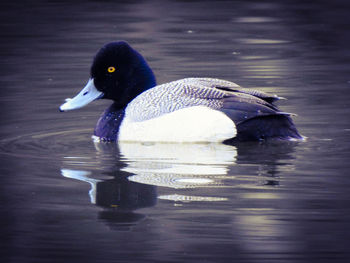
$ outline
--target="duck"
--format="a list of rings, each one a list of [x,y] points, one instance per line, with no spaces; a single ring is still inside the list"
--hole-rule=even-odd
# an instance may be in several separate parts
[[[293,114],[282,111],[276,106],[275,102],[284,98],[257,90],[242,87],[233,82],[221,79],[204,77],[191,77],[157,85],[155,75],[143,56],[125,41],[115,41],[104,45],[97,53],[93,59],[90,71],[90,77],[86,85],[75,97],[67,99],[58,109],[63,112],[80,108],[98,99],[108,99],[114,101],[101,115],[94,130],[94,138],[101,141],[140,142],[190,142],[197,143],[206,142],[233,143],[239,141],[259,141],[272,139],[283,140],[302,140],[303,136],[299,133],[292,119]]]

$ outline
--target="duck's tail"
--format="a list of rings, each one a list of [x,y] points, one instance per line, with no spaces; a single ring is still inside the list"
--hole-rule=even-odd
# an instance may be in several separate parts
[[[249,119],[237,125],[237,135],[234,139],[234,141],[246,141],[275,139],[288,140],[305,140],[305,137],[300,134],[297,130],[292,120],[288,114],[277,114],[275,115],[260,116],[253,118]]]

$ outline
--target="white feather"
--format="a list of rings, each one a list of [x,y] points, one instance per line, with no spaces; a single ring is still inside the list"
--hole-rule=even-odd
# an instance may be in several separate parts
[[[155,118],[143,121],[136,121],[132,118],[128,118],[128,110],[120,127],[118,141],[125,141],[158,142],[220,142],[235,137],[237,132],[236,127],[232,120],[223,113],[204,106],[195,106],[177,110],[160,116]]]

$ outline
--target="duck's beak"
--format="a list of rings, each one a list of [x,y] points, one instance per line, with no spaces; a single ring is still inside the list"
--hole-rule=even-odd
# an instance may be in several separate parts
[[[80,108],[97,99],[102,97],[103,96],[103,92],[97,90],[94,84],[94,79],[92,78],[91,77],[86,85],[74,98],[70,99],[66,99],[66,102],[59,107],[60,111],[65,111],[72,110]]]

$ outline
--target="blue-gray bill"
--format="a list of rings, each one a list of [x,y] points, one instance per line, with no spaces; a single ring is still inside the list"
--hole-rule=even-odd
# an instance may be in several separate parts
[[[103,92],[97,90],[94,84],[94,79],[90,78],[86,85],[74,98],[70,99],[66,99],[66,102],[59,107],[60,111],[67,111],[77,109],[83,107],[89,103],[103,96]]]

